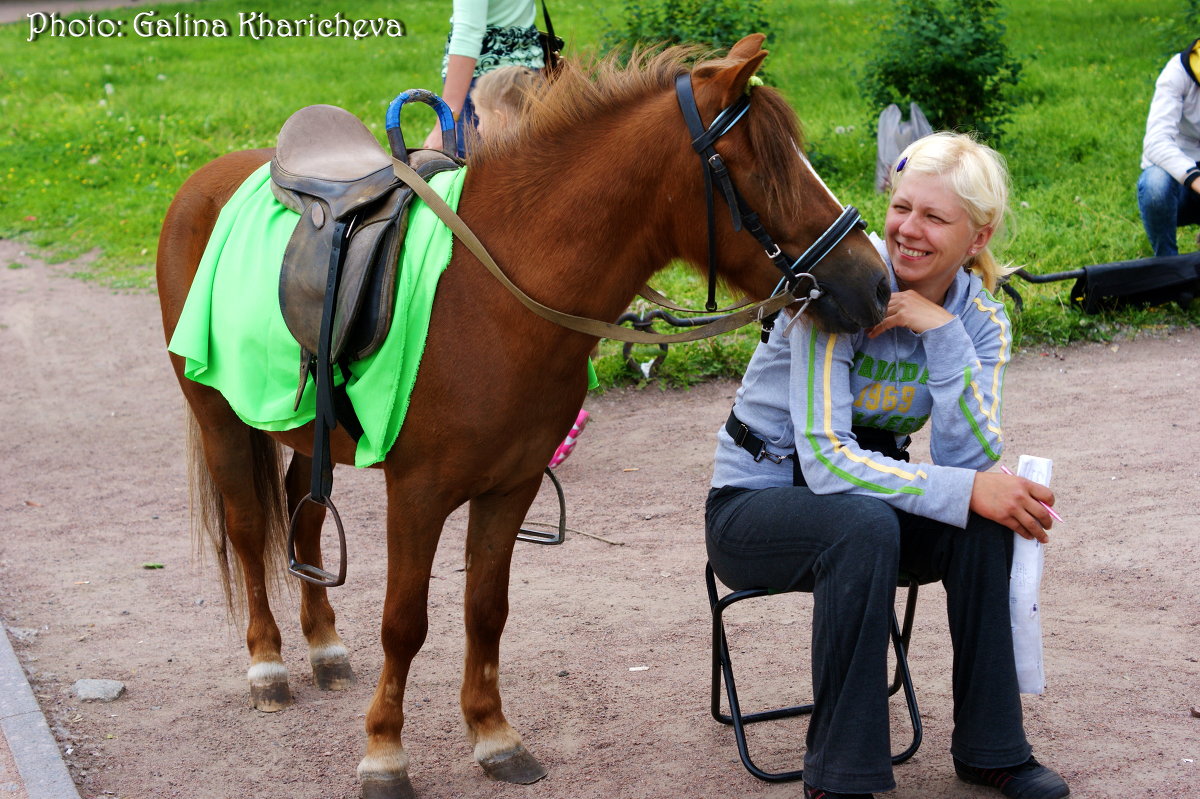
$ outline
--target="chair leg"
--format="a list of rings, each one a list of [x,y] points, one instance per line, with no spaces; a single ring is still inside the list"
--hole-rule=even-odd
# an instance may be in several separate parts
[[[909,745],[901,752],[892,756],[893,765],[897,765],[910,759],[919,748],[923,738],[923,729],[911,676],[907,661],[907,646],[912,624],[912,613],[915,606],[916,584],[912,583],[908,588],[908,600],[905,618],[904,632],[899,626],[894,608],[891,617],[891,625],[892,639],[897,661],[897,676],[903,687],[913,736]]]
[[[919,586],[917,581],[902,577],[899,587],[907,588],[904,620],[899,635],[899,639],[906,653],[908,651],[915,615]],[[889,697],[895,694],[902,688],[902,675],[899,661],[897,663],[893,680],[889,690]]]
[[[803,770],[769,772],[757,766],[750,757],[744,725],[758,722],[810,714],[813,708],[812,703],[747,714],[741,713],[723,621],[723,613],[731,605],[744,599],[767,596],[773,593],[766,589],[749,589],[733,592],[719,598],[712,568],[708,564],[705,575],[713,621],[713,639],[711,689],[711,715],[718,721],[733,727],[739,755],[743,765],[754,777],[767,782],[786,782],[803,779]],[[906,749],[891,758],[894,765],[910,759],[920,746],[923,736],[922,725],[906,656],[916,602],[916,584],[910,582],[903,630],[893,609],[890,623],[892,641],[897,660],[895,679],[889,695],[903,687],[913,733],[912,741]],[[720,706],[722,681],[730,713],[722,713]]]
[[[723,625],[723,612],[730,605],[743,599],[770,595],[768,589],[749,589],[730,593],[722,598],[718,598],[712,569],[709,565],[706,569],[706,580],[713,617],[713,650],[711,711],[714,718],[722,723],[733,726],[739,756],[745,768],[758,779],[769,782],[783,782],[799,780],[803,774],[802,770],[778,772],[768,772],[757,766],[750,757],[744,725],[761,721],[791,717],[811,713],[813,705],[809,704],[743,715],[738,700],[733,672]],[[724,680],[725,692],[730,711],[728,715],[720,712],[721,680]]]

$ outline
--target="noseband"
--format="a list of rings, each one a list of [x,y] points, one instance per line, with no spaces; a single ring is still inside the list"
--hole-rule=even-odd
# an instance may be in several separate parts
[[[839,216],[803,254],[792,260],[765,230],[757,213],[750,209],[734,185],[728,169],[715,149],[715,142],[728,132],[749,111],[750,99],[748,91],[717,114],[709,128],[705,129],[695,100],[690,73],[683,73],[676,78],[675,87],[678,101],[692,140],[693,147],[700,156],[704,175],[707,214],[709,275],[706,308],[709,312],[716,311],[715,291],[718,268],[716,248],[714,182],[719,188],[729,209],[733,231],[745,230],[755,237],[767,256],[783,274],[774,294],[785,291],[807,303],[820,298],[824,294],[811,270],[853,229],[867,225],[855,206],[846,206]],[[775,313],[763,320],[765,332],[771,330]],[[812,285],[808,292],[801,294],[801,279],[807,279]]]

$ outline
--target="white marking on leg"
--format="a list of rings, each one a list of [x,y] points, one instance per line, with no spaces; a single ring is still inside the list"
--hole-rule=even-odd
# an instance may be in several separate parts
[[[502,728],[494,731],[486,736],[479,736],[476,741],[474,749],[474,757],[478,763],[504,753],[509,753],[521,746],[522,740],[519,734],[509,725],[505,724]]]
[[[388,747],[391,751],[366,755],[357,767],[357,774],[360,780],[372,777],[388,779],[406,775],[409,765],[409,758],[402,746]],[[377,746],[376,749],[383,749],[383,746]]]
[[[348,650],[343,644],[330,644],[310,648],[309,655],[310,663],[314,665],[328,661],[348,659]]]
[[[253,685],[268,685],[280,682],[288,682],[288,670],[281,662],[263,661],[252,665],[247,672],[247,679]]]

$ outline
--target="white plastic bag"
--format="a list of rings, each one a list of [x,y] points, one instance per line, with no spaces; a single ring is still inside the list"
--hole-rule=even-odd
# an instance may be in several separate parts
[[[1024,538],[1014,532],[1014,552],[1010,581],[1010,612],[1014,652],[1020,693],[1042,694],[1045,689],[1040,601],[1039,596],[1044,563],[1044,548],[1040,542]],[[1049,486],[1053,464],[1050,459],[1021,455],[1018,462],[1017,474],[1040,484]]]
[[[903,121],[899,107],[895,104],[891,104],[881,112],[877,133],[878,144],[875,185],[877,192],[883,193],[890,187],[892,172],[901,152],[914,141],[933,132],[931,126],[916,102],[910,104],[910,115],[908,121]]]

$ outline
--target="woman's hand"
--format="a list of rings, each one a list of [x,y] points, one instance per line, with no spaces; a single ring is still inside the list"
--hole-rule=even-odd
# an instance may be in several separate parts
[[[441,126],[435,125],[424,141],[422,147],[426,149],[431,149],[440,150],[443,144]]]
[[[940,326],[952,320],[954,316],[943,307],[931,301],[912,289],[892,293],[884,320],[868,331],[868,337],[874,338],[890,328],[904,327],[918,334]]]
[[[1054,505],[1054,496],[1048,487],[1022,477],[1000,473],[978,472],[975,476],[970,502],[970,511],[1010,528],[1026,539],[1047,543],[1049,538],[1046,532],[1053,524],[1053,519],[1041,504]]]

